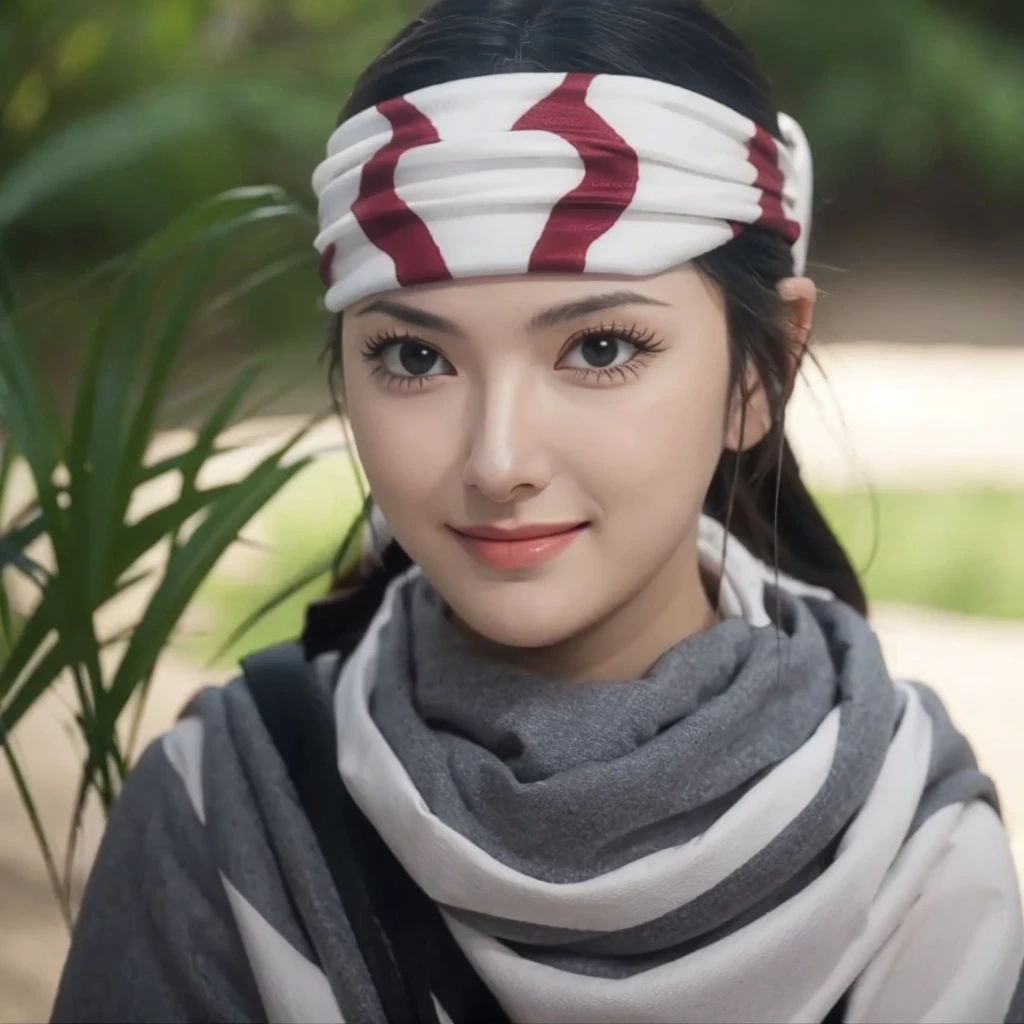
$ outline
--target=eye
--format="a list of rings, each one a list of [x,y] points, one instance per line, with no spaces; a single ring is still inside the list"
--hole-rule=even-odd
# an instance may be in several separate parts
[[[389,385],[404,386],[423,384],[429,379],[455,374],[454,367],[437,349],[418,338],[412,336],[389,334],[381,334],[366,341],[362,350],[363,357],[372,364],[372,373]]]
[[[451,371],[451,366],[436,350],[422,342],[410,341],[401,341],[387,347],[380,356],[382,366],[387,372],[396,376],[417,377],[437,376]]]
[[[623,326],[608,324],[585,329],[570,338],[555,368],[559,370],[568,370],[583,383],[598,385],[624,382],[639,375],[650,360],[663,350],[663,346],[654,333],[637,325]]]
[[[617,368],[631,362],[639,350],[638,344],[619,333],[608,329],[590,333],[575,342],[558,363],[560,368],[597,371]]]

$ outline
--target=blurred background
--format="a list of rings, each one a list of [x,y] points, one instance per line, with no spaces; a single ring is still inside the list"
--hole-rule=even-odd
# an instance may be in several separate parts
[[[1010,832],[1024,838],[1024,761],[1017,740],[1024,717],[1024,96],[1024,5],[1017,0],[861,0],[856,4],[822,4],[807,0],[717,0],[716,9],[744,36],[777,89],[779,106],[801,120],[816,153],[817,187],[810,271],[821,287],[817,366],[810,367],[791,405],[790,432],[806,474],[865,578],[892,670],[936,684],[1001,788]],[[225,247],[214,290],[189,332],[154,444],[198,436],[200,397],[216,396],[253,359],[268,367],[235,434],[256,446],[216,470],[223,478],[245,476],[265,444],[329,407],[312,239],[311,173],[355,75],[422,4],[404,0],[7,0],[0,11],[0,242],[18,294],[17,332],[33,376],[53,394],[57,418],[70,419],[91,329],[105,314],[121,259],[229,188],[273,186],[277,214],[251,216],[243,240]],[[324,588],[323,560],[336,548],[361,498],[340,425],[327,419],[301,440],[309,463],[283,483],[201,582],[147,691],[142,738],[164,729],[186,696],[205,682],[227,679],[238,654],[298,632],[304,603]],[[39,1020],[47,1014],[67,938],[19,788],[0,764],[0,1021]],[[68,732],[73,716],[58,696],[39,701],[17,726],[18,749],[40,820],[60,836],[74,804],[81,752]],[[303,586],[241,638],[231,641],[233,629],[284,585],[306,574]],[[79,884],[103,822],[87,816],[73,876]],[[159,314],[164,293],[157,288],[146,301]]]

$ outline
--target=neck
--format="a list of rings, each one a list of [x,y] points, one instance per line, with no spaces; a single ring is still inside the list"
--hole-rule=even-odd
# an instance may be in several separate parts
[[[697,525],[691,534],[653,578],[604,617],[563,641],[543,648],[518,648],[501,646],[474,634],[474,641],[487,655],[543,678],[573,683],[601,683],[641,678],[666,651],[689,637],[712,628],[719,619],[704,583],[697,555]]]

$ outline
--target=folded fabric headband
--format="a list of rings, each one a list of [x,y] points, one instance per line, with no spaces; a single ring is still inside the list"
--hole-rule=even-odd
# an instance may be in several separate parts
[[[797,274],[803,272],[808,244],[813,177],[809,144],[796,121],[780,114],[784,145],[780,147],[770,133],[728,107],[693,92],[644,78],[570,73],[512,73],[452,81],[389,100],[347,119],[330,137],[327,157],[314,173],[313,186],[319,200],[321,271],[327,290],[325,306],[334,313],[367,296],[399,287],[470,277],[534,272],[645,275],[661,273],[725,244],[746,225],[758,224],[780,234],[793,246]]]

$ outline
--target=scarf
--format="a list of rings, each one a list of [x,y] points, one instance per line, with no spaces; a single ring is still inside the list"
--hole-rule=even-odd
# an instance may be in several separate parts
[[[724,621],[667,651],[640,680],[575,686],[542,679],[481,656],[450,619],[443,602],[417,570],[396,581],[363,642],[344,668],[336,693],[340,768],[349,790],[410,874],[441,907],[456,939],[514,1021],[819,1021],[846,997],[845,1020],[1001,1020],[1007,1011],[1024,954],[1024,938],[1014,872],[993,789],[932,691],[890,679],[877,641],[865,620],[841,602],[773,574],[730,537],[722,563],[722,528],[705,519],[699,539],[703,568],[721,577]]]
[[[370,295],[400,287],[498,274],[548,273],[645,275],[660,273],[726,244],[748,224],[781,235],[791,245],[797,274],[803,273],[809,240],[813,189],[813,166],[808,140],[794,119],[779,115],[780,140],[740,112],[697,93],[645,77],[548,72],[515,72],[442,83],[394,97],[350,117],[334,131],[313,177],[320,229],[316,238],[327,308],[335,313]]]

